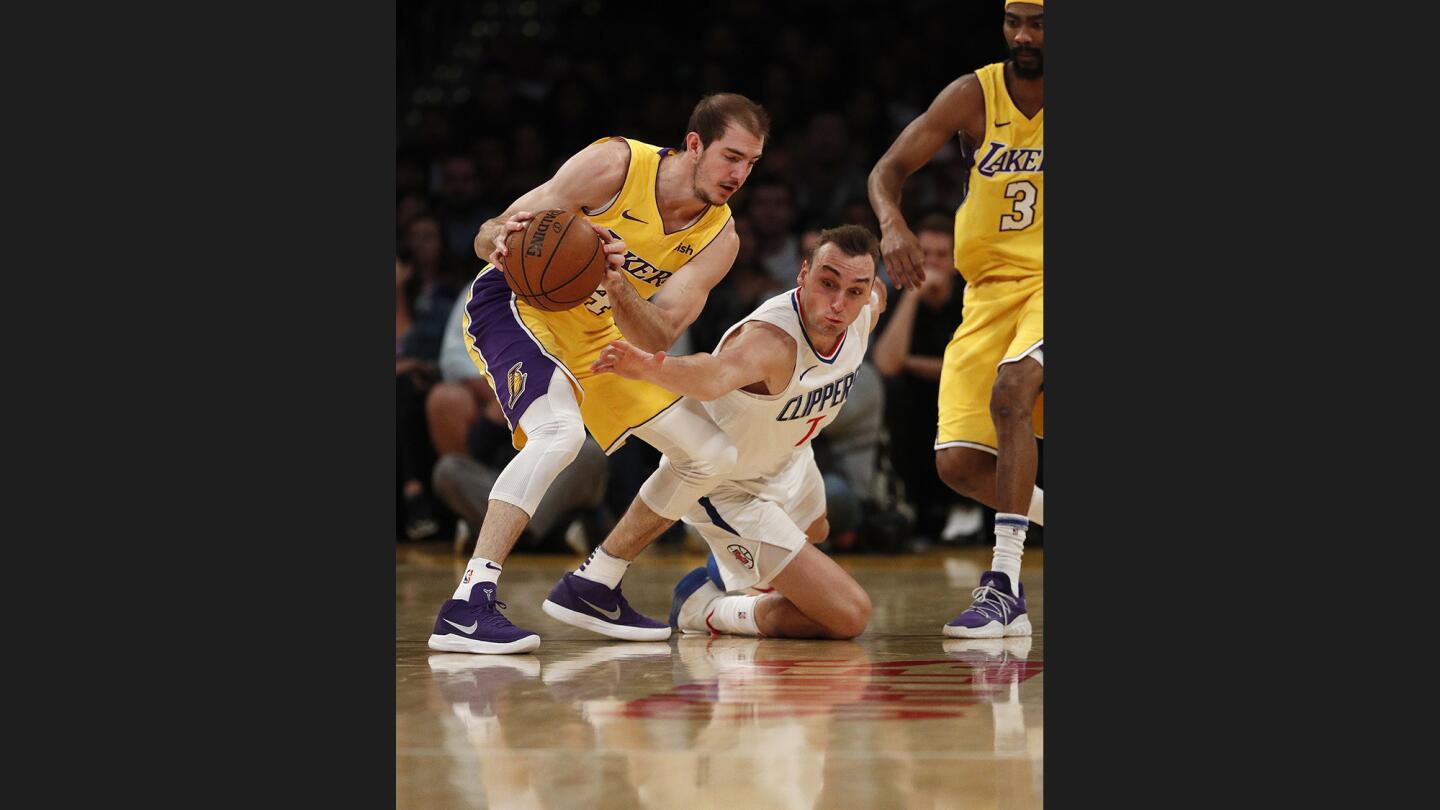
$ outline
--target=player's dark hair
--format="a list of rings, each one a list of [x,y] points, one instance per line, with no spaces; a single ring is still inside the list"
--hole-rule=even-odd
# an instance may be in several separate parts
[[[761,105],[742,95],[731,93],[718,93],[703,97],[694,108],[687,125],[687,132],[696,132],[700,136],[702,147],[706,147],[723,134],[727,126],[732,122],[753,134],[763,141],[768,138],[770,126],[769,114]]]
[[[813,266],[814,255],[824,245],[833,244],[843,253],[848,256],[870,255],[877,270],[881,264],[881,255],[878,241],[869,229],[856,225],[844,225],[821,231],[811,252],[806,261]]]

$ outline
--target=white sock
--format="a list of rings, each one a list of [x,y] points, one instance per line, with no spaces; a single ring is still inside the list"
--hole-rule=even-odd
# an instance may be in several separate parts
[[[1028,512],[1028,519],[1032,524],[1043,526],[1043,492],[1040,487],[1036,486],[1033,493]]]
[[[579,576],[604,585],[612,589],[616,589],[631,562],[612,555],[601,547],[597,547],[591,553],[587,560],[578,567],[574,573]]]
[[[992,559],[991,570],[1007,574],[1009,578],[1013,595],[1018,596],[1021,558],[1029,521],[1025,516],[1011,513],[997,513],[995,520],[995,532],[996,542]]]
[[[492,561],[478,557],[473,557],[469,562],[460,584],[452,597],[454,599],[469,600],[473,586],[478,582],[497,583],[501,567]]]
[[[737,635],[754,636],[760,635],[755,616],[755,608],[761,596],[725,596],[715,600],[710,607],[709,624],[716,630]]]

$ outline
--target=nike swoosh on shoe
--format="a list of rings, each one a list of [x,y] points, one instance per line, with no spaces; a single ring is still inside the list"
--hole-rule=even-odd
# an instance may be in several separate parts
[[[621,613],[618,607],[613,610],[606,610],[599,607],[581,597],[576,597],[593,609],[613,621],[619,620]]]

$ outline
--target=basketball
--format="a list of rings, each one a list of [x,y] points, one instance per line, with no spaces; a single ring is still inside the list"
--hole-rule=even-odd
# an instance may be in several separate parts
[[[528,222],[524,230],[512,232],[506,240],[507,251],[505,280],[517,296],[532,306],[545,311],[562,311],[570,309],[586,300],[598,287],[606,265],[602,241],[585,220],[565,210],[553,209],[538,213]]]

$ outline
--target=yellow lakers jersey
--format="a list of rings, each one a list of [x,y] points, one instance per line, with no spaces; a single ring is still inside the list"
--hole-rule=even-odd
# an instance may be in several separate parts
[[[665,232],[656,198],[657,175],[662,158],[676,151],[625,138],[631,153],[625,182],[615,199],[598,209],[583,212],[594,224],[607,228],[624,240],[628,249],[624,270],[628,280],[645,300],[651,298],[667,280],[703,249],[721,232],[731,215],[728,205],[707,207],[696,219],[673,232]],[[593,315],[602,315],[610,310],[602,288],[582,306]],[[602,137],[596,144],[612,139]]]
[[[671,233],[665,232],[655,195],[658,169],[663,155],[675,151],[624,138],[631,152],[627,173],[622,187],[615,198],[593,211],[580,211],[594,224],[606,228],[623,240],[627,247],[623,269],[626,279],[645,300],[652,298],[665,283],[719,234],[731,216],[728,205],[708,207],[692,222]],[[597,350],[618,337],[605,291],[598,287],[584,303],[566,311],[537,313],[550,323],[550,329],[581,353],[590,348]],[[602,137],[596,144],[611,139]]]
[[[966,198],[957,211],[955,221],[955,266],[969,285],[982,281],[1043,276],[1043,108],[1029,119],[1014,105],[1004,82],[1004,63],[995,63],[976,70],[985,101],[985,134],[975,154]]]
[[[626,379],[613,374],[594,375],[589,369],[603,348],[621,337],[604,290],[599,288],[582,304],[560,312],[542,311],[518,299],[514,302],[517,313],[532,338],[543,346],[547,354],[563,364],[576,390],[584,423],[607,454],[621,447],[631,431],[680,399],[679,395],[648,382]],[[729,206],[708,206],[695,220],[667,233],[656,200],[657,173],[663,157],[675,151],[630,139],[623,139],[631,153],[624,184],[614,198],[596,209],[581,211],[592,223],[608,229],[626,243],[623,271],[628,282],[647,300],[718,236],[730,218]],[[523,432],[516,426],[513,441],[518,449],[526,442]],[[489,376],[481,358],[472,349],[472,358]],[[513,380],[506,379],[512,397],[517,389]]]

